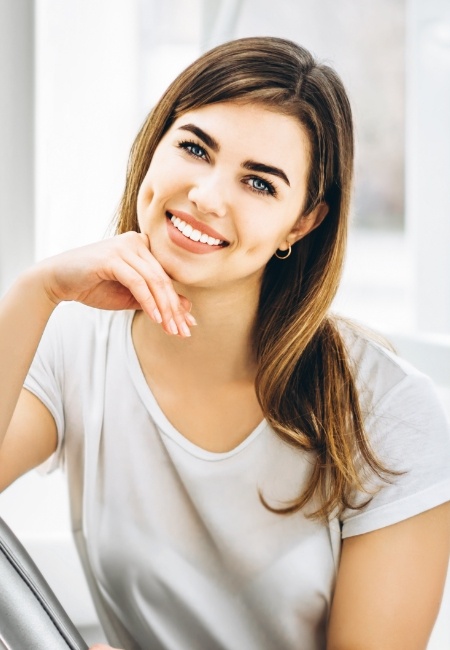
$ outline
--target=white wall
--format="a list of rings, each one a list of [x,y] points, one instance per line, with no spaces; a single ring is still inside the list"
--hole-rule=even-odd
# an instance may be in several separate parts
[[[138,1],[134,0],[68,0],[61,2],[50,0],[36,0],[36,257],[40,258],[103,237],[116,208],[123,188],[128,152],[138,128],[139,46]]]
[[[34,16],[33,3],[28,0],[0,0],[0,293],[33,260],[34,220],[34,75],[33,67],[34,45]]]
[[[446,0],[408,0],[408,35],[406,56],[407,66],[407,120],[406,183],[407,231],[412,252],[413,266],[412,299],[414,308],[416,327],[421,330],[450,334],[450,121],[450,3]]]

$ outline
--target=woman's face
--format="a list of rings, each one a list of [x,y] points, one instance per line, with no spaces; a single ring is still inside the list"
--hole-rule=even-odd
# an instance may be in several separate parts
[[[137,205],[140,230],[149,236],[152,252],[172,279],[186,285],[213,287],[239,282],[259,284],[265,265],[278,248],[285,250],[317,225],[324,215],[320,209],[304,218],[300,215],[305,196],[308,170],[309,142],[304,130],[294,118],[269,110],[260,105],[228,102],[210,105],[187,112],[177,119],[158,145],[139,192]]]

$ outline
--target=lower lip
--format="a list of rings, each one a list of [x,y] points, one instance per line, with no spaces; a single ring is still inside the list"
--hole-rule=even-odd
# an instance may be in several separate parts
[[[173,225],[169,218],[166,219],[168,233],[171,241],[180,247],[190,252],[198,254],[206,254],[221,250],[225,247],[224,246],[218,245],[210,245],[198,241],[194,241],[184,235]]]

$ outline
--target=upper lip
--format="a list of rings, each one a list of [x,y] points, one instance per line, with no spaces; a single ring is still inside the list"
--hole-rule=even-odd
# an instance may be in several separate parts
[[[218,239],[225,243],[229,243],[222,235],[212,228],[206,224],[197,220],[189,214],[182,211],[176,210],[168,210],[167,213],[168,215],[172,215],[179,218],[189,224],[195,229],[212,237],[215,239]]]

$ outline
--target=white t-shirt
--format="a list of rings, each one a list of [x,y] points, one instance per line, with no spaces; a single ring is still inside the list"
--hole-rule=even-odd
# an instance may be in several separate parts
[[[312,456],[283,443],[264,420],[238,447],[227,453],[211,453],[186,440],[171,424],[157,404],[143,376],[131,339],[132,312],[106,312],[71,303],[58,307],[46,329],[25,385],[42,400],[56,419],[60,442],[50,468],[63,464],[68,474],[74,535],[103,626],[111,643],[127,650],[298,650],[318,650],[326,647],[326,626],[338,567],[342,538],[382,528],[450,500],[450,440],[448,423],[429,379],[376,343],[353,331],[345,331],[349,352],[357,368],[357,383],[370,442],[380,457],[391,468],[406,471],[389,485],[385,484],[363,511],[351,510],[325,524],[305,518],[302,512],[287,516],[271,513],[260,502],[258,491],[275,507],[298,496],[311,470]]]

